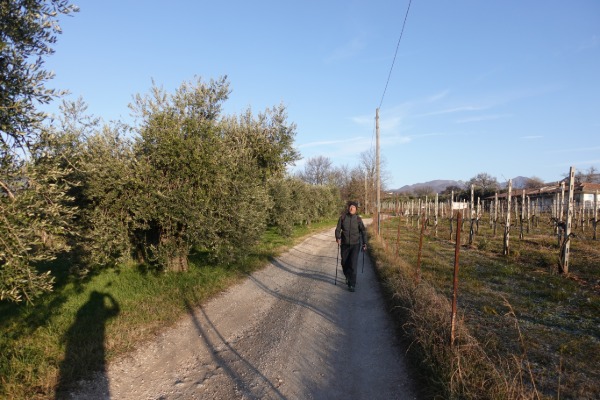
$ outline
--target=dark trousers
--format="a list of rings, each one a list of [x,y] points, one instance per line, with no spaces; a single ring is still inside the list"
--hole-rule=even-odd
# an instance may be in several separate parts
[[[356,286],[356,275],[358,262],[358,258],[360,253],[360,244],[351,245],[341,244],[341,263],[344,275],[348,279],[350,286]]]

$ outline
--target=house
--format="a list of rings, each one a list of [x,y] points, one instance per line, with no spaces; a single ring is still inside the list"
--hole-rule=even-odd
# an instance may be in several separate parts
[[[542,211],[550,209],[556,200],[560,200],[563,189],[561,185],[564,181],[564,189],[565,203],[568,196],[568,180],[566,179],[556,184],[535,189],[518,189],[512,190],[511,195],[512,202],[519,201],[524,192],[531,202],[538,205]],[[595,199],[596,195],[599,197],[596,204],[600,203],[600,183],[595,183],[579,182],[574,184],[574,190],[573,199],[575,204],[579,207],[583,206],[586,209],[594,210]],[[498,193],[498,200],[502,202],[507,200],[507,192]],[[485,199],[492,202],[496,196],[490,196]]]

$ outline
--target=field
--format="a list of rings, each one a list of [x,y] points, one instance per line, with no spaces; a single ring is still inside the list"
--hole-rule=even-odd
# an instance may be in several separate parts
[[[458,289],[458,317],[462,331],[455,347],[449,350],[447,343],[438,346],[435,341],[450,341],[447,327],[450,322],[455,252],[456,222],[454,218],[452,241],[450,235],[450,222],[448,218],[438,220],[437,234],[431,220],[425,230],[422,245],[420,268],[421,281],[416,282],[421,222],[417,215],[386,218],[382,224],[379,254],[375,250],[375,257],[389,289],[392,301],[399,309],[410,310],[399,314],[412,346],[420,348],[418,357],[422,366],[429,365],[430,378],[440,381],[444,398],[503,398],[600,399],[600,273],[600,241],[592,240],[592,227],[578,225],[571,243],[569,274],[558,274],[559,244],[549,217],[523,228],[523,238],[519,239],[521,228],[516,225],[511,227],[509,256],[503,256],[503,227],[498,224],[495,237],[488,215],[473,225],[474,236],[469,240],[471,221],[465,220],[460,235]],[[435,338],[424,337],[434,331],[435,318],[422,315],[439,312],[439,326]],[[447,370],[440,370],[441,355],[433,353],[447,352]],[[416,296],[425,287],[430,288],[433,294]],[[419,326],[419,319],[428,320],[429,327]],[[428,308],[418,307],[422,302],[434,302]],[[435,302],[426,296],[439,297]],[[442,307],[442,311],[430,309]],[[468,368],[479,369],[479,373]]]

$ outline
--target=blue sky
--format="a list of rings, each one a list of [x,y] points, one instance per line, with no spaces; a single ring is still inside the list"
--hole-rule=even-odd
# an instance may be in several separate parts
[[[297,124],[296,146],[304,158],[295,167],[301,170],[306,159],[317,156],[329,157],[335,166],[356,166],[360,153],[375,147],[375,110],[380,106],[381,153],[388,176],[387,189],[437,179],[467,180],[483,171],[502,181],[518,176],[535,176],[549,182],[561,179],[573,164],[578,171],[600,166],[600,0],[568,1],[416,0],[412,3],[387,90],[381,103],[409,0],[381,1],[279,1],[168,1],[84,0],[76,2],[81,12],[60,20],[63,32],[55,46],[56,53],[46,60],[46,68],[57,74],[49,86],[70,90],[70,99],[83,98],[90,113],[105,120],[130,120],[128,106],[135,94],[149,92],[152,79],[171,93],[183,82],[198,76],[207,81],[227,74],[233,91],[223,110],[228,114],[239,114],[249,107],[256,113],[282,103],[287,107],[289,121]]]

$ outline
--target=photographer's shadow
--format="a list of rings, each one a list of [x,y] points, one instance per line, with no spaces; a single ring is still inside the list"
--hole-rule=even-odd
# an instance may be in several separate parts
[[[63,339],[66,344],[64,360],[60,364],[59,380],[55,394],[56,399],[69,398],[68,393],[75,388],[75,384],[80,381],[93,379],[98,389],[97,393],[101,393],[102,399],[110,399],[109,383],[106,372],[105,343],[105,328],[108,320],[118,315],[120,310],[118,304],[110,294],[93,291],[90,295],[89,299],[79,310],[73,324],[66,333]]]

